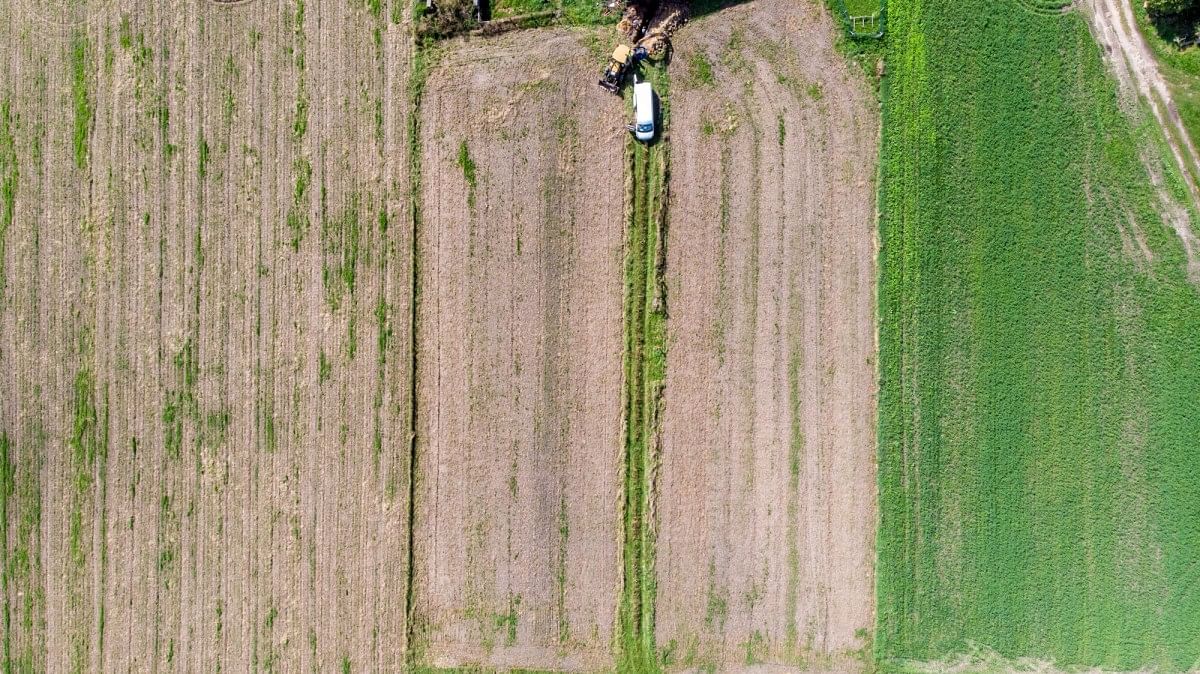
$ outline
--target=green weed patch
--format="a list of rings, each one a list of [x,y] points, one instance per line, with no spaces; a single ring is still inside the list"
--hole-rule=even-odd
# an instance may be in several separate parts
[[[70,47],[69,60],[74,117],[74,129],[73,144],[75,161],[78,168],[82,169],[86,167],[88,159],[89,142],[94,114],[94,102],[89,87],[88,74],[92,68],[89,53],[89,43],[85,34],[77,32],[72,36]]]
[[[551,0],[497,0],[491,4],[491,16],[493,20],[518,16],[555,9],[557,4]]]
[[[9,544],[8,505],[10,497],[15,491],[14,487],[16,468],[10,457],[10,441],[6,432],[0,429],[0,592],[3,598],[3,611],[2,620],[3,628],[2,649],[3,663],[12,663],[11,645],[12,623],[12,610],[10,602]]]
[[[10,102],[6,99],[0,106],[0,308],[4,303],[4,292],[6,287],[5,264],[5,257],[7,233],[15,218],[15,202],[20,179],[20,173],[16,151]]]

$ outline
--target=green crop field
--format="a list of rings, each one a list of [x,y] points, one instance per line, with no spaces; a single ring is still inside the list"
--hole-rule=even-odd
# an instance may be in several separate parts
[[[867,16],[872,15],[880,11],[882,4],[880,0],[845,0],[846,9],[851,16]]]
[[[1160,190],[1181,201],[1185,191],[1152,123],[1133,124],[1120,111],[1114,81],[1079,13],[1040,15],[1021,3],[978,0],[890,3],[882,152],[880,472],[876,653],[887,668],[903,669],[902,660],[943,660],[982,646],[1004,658],[1033,657],[1067,667],[1184,669],[1200,661],[1200,417],[1200,291],[1188,279],[1181,240],[1161,216]],[[1154,188],[1146,167],[1163,176],[1162,190]]]

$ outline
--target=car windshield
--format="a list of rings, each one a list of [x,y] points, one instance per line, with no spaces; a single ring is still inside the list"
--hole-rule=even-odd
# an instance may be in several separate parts
[[[653,130],[653,124],[649,123],[639,124],[637,127],[637,131],[642,132],[649,132]]]

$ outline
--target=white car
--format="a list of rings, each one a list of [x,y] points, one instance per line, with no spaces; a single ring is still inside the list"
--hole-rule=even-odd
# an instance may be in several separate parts
[[[645,142],[652,140],[655,135],[655,121],[654,96],[651,83],[646,81],[636,82],[635,80],[633,102],[635,124],[632,128],[636,139]]]

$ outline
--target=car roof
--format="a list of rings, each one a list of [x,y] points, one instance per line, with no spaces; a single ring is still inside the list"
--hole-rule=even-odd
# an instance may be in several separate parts
[[[642,100],[642,104],[646,104],[651,100],[652,94],[652,86],[650,82],[644,81],[635,83],[634,94],[635,99]]]

